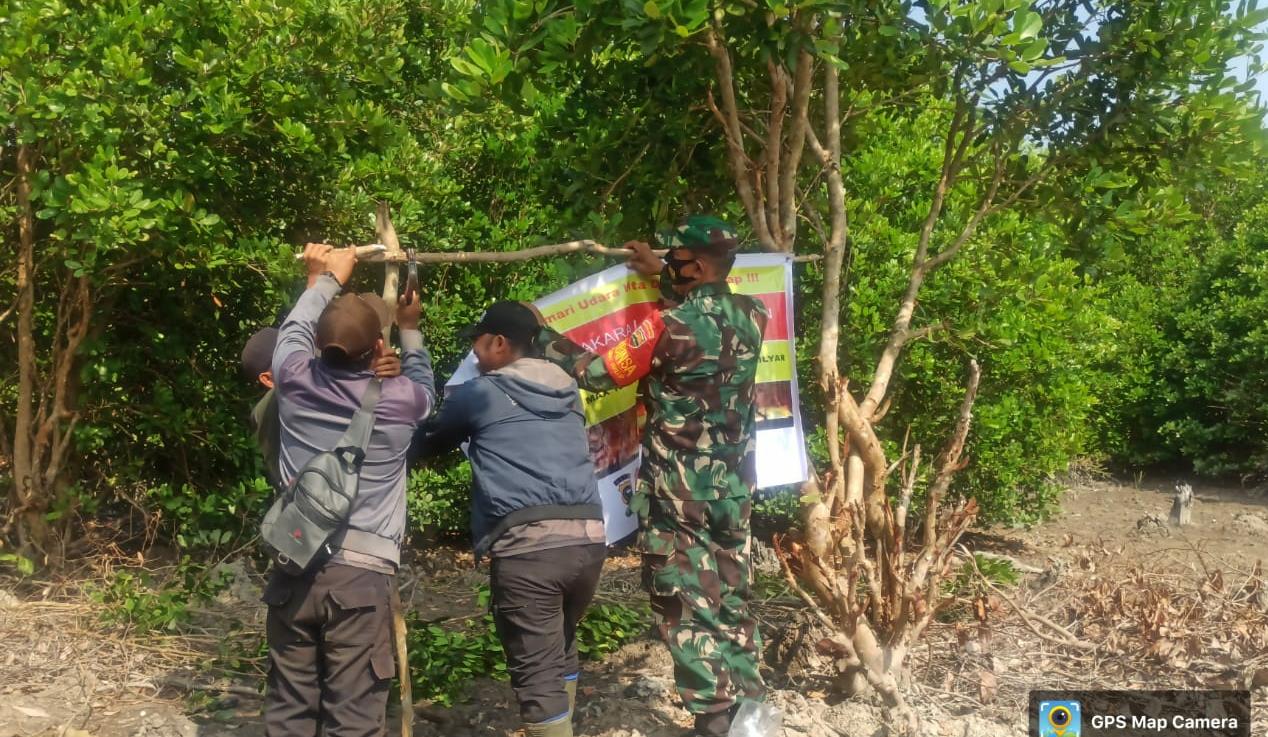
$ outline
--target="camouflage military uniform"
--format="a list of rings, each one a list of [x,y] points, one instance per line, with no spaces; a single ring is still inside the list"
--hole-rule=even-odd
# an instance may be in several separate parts
[[[734,294],[725,282],[699,285],[679,305],[654,314],[629,337],[600,358],[546,327],[540,341],[544,355],[573,374],[583,389],[600,392],[639,381],[647,413],[641,470],[631,507],[639,514],[645,578],[659,629],[674,658],[677,688],[688,710],[699,715],[727,710],[741,698],[760,699],[764,688],[758,672],[759,633],[749,610],[751,498],[755,483],[754,447],[755,379],[767,313],[760,301]],[[665,245],[690,248],[671,235]],[[665,276],[661,288],[668,294]]]

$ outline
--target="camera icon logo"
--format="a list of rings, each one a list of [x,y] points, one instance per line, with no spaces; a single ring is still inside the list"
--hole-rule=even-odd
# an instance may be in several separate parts
[[[1039,714],[1040,737],[1081,737],[1081,707],[1079,701],[1053,701],[1040,703]]]

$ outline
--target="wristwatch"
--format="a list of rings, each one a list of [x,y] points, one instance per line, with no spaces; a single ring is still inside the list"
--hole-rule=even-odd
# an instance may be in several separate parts
[[[318,276],[328,276],[333,279],[340,288],[344,287],[341,281],[335,276],[333,272],[329,270],[325,270]]]

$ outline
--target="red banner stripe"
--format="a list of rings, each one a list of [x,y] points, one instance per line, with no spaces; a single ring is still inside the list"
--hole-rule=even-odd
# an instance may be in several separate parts
[[[640,322],[653,312],[656,307],[655,303],[646,302],[633,305],[627,308],[581,325],[566,332],[567,337],[590,351],[601,354],[613,347],[635,330]],[[751,295],[765,304],[770,316],[764,334],[764,340],[789,340],[786,294],[781,292]]]
[[[567,337],[587,350],[602,355],[631,334],[643,320],[656,310],[656,302],[646,302],[631,306],[574,328],[566,332]]]
[[[766,306],[770,316],[764,334],[764,340],[788,340],[789,336],[786,294],[781,292],[752,295]]]

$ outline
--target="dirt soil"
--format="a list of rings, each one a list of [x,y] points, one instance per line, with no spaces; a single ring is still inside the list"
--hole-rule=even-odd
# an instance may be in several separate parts
[[[1268,500],[1239,489],[1197,484],[1192,526],[1176,529],[1167,523],[1173,484],[1084,481],[1069,488],[1058,517],[1031,530],[978,530],[966,542],[975,551],[1011,560],[1025,573],[1016,585],[962,590],[963,605],[931,627],[926,643],[911,655],[912,682],[907,690],[928,735],[991,737],[1026,734],[1026,696],[1032,688],[1253,688],[1258,714],[1268,702],[1268,588],[1261,586],[1257,561],[1268,558]],[[238,563],[229,564],[236,581],[179,634],[139,636],[100,624],[101,607],[85,593],[85,581],[104,580],[110,566],[98,564],[58,582],[0,581],[0,737],[255,737],[263,734],[258,693],[265,664],[253,647],[263,630],[258,577]],[[873,737],[886,734],[880,709],[868,700],[834,698],[825,660],[796,643],[817,638],[796,600],[770,582],[760,587],[757,611],[769,645],[766,656],[772,701],[784,711],[784,737]],[[576,721],[578,734],[596,737],[679,737],[690,723],[673,694],[670,661],[663,646],[646,636],[600,663],[586,665]],[[472,592],[484,575],[471,569],[469,555],[439,549],[417,557],[403,577],[404,600],[429,620],[479,613]],[[517,727],[513,697],[506,683],[483,680],[472,685],[465,702],[450,708],[421,704],[413,724],[418,737],[506,737]],[[600,597],[609,601],[638,601],[636,562],[628,556],[610,560]],[[400,709],[389,709],[389,734],[395,734]],[[1261,717],[1252,734],[1268,734]]]

